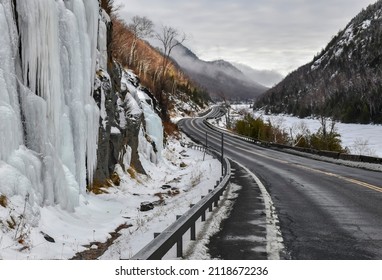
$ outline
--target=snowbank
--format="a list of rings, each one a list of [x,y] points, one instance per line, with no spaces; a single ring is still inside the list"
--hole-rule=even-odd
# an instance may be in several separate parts
[[[176,216],[186,212],[190,204],[198,202],[202,195],[206,195],[210,189],[220,177],[220,162],[207,155],[203,161],[204,153],[183,146],[176,140],[170,140],[162,153],[163,157],[160,165],[149,165],[148,176],[137,174],[132,171],[128,174],[117,168],[119,174],[121,178],[121,185],[107,189],[107,193],[100,195],[94,195],[82,196],[75,211],[71,213],[54,206],[27,210],[37,225],[23,229],[22,233],[29,237],[22,243],[14,243],[13,236],[6,232],[3,232],[0,244],[2,259],[67,259],[72,257],[78,252],[86,250],[85,246],[95,241],[104,242],[110,237],[110,233],[123,223],[131,226],[120,231],[121,235],[100,259],[112,259],[129,258],[146,245],[153,237],[154,232],[159,232],[175,221]],[[18,215],[23,213],[24,196],[13,196],[8,202],[11,207],[18,226]],[[145,201],[158,202],[154,209],[148,212],[140,212],[140,204]],[[0,206],[0,219],[8,215],[9,210]],[[54,239],[54,243],[50,242],[44,238],[44,234]],[[162,189],[162,185],[169,185],[171,189]],[[182,142],[188,142],[185,137]],[[38,212],[34,217],[33,211]],[[3,167],[0,171],[7,171]]]
[[[338,132],[341,136],[342,145],[350,150],[351,153],[372,156],[382,157],[382,144],[380,140],[382,137],[382,126],[370,124],[366,125],[360,124],[346,124],[337,122],[336,127]],[[320,120],[313,118],[307,118],[301,119],[293,116],[280,114],[278,115],[265,115],[263,111],[253,112],[249,105],[232,105],[231,117],[235,120],[241,118],[242,114],[240,112],[254,113],[254,117],[261,117],[266,120],[270,120],[274,124],[278,125],[289,133],[290,129],[295,130],[297,126],[301,125],[303,122],[311,132],[316,132],[320,127]],[[215,123],[217,125],[226,128],[226,121],[224,116],[221,120]]]

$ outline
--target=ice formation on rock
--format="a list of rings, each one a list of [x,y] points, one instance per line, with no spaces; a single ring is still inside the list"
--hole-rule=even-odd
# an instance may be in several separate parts
[[[138,91],[138,95],[141,100],[141,104],[145,119],[146,127],[146,132],[152,142],[155,143],[155,147],[154,151],[157,156],[157,160],[152,160],[155,164],[160,159],[162,154],[164,137],[163,134],[163,127],[161,118],[157,115],[154,108],[152,104],[151,98],[142,91]]]
[[[96,157],[99,121],[99,110],[92,96],[96,65],[98,56],[99,4],[97,0],[16,0],[13,8],[13,1],[0,0],[0,30],[3,38],[0,47],[0,162],[1,178],[8,178],[0,187],[0,192],[8,196],[29,194],[32,200],[41,206],[59,204],[63,209],[72,210],[79,204],[79,195],[85,192],[87,182],[91,182],[96,165]],[[101,38],[106,38],[106,28],[100,28]]]
[[[141,156],[155,164],[159,163],[162,154],[164,137],[162,120],[158,115],[154,107],[154,102],[152,98],[141,89],[137,76],[129,71],[124,71],[122,79],[122,85],[126,87],[130,94],[126,96],[126,101],[130,110],[130,114],[131,116],[143,114],[145,122],[145,126],[142,126],[139,135],[139,145],[138,150]]]

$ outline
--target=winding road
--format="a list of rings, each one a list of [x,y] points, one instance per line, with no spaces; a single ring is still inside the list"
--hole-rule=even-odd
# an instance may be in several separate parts
[[[289,257],[293,259],[307,260],[312,259],[334,259],[338,260],[349,259],[382,259],[382,173],[325,162],[261,147],[252,143],[244,141],[225,132],[224,139],[224,154],[232,160],[244,166],[258,177],[269,193],[276,209],[284,245]],[[183,119],[179,124],[180,129],[197,141],[205,144],[206,132],[208,135],[208,145],[220,151],[221,143],[221,133],[206,126],[203,122],[203,118]],[[218,107],[213,107],[207,117],[216,117],[222,114]]]

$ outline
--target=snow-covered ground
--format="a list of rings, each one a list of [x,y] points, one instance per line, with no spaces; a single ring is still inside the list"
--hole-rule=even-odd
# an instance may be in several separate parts
[[[124,251],[126,257],[132,255],[152,237],[152,231],[159,231],[175,220],[175,214],[182,214],[189,203],[194,203],[211,188],[219,177],[219,163],[208,156],[203,160],[203,154],[183,147],[170,139],[164,147],[164,134],[162,121],[154,107],[155,103],[140,85],[138,77],[126,69],[122,72],[121,93],[113,92],[117,97],[115,112],[111,113],[110,76],[107,72],[107,27],[111,20],[105,11],[100,12],[99,0],[57,1],[28,0],[19,2],[15,5],[10,1],[0,1],[0,23],[3,33],[0,51],[0,259],[66,259],[85,249],[86,244],[106,241],[116,229],[125,224],[125,229],[118,233],[130,235],[130,247]],[[145,119],[139,130],[137,151],[147,176],[136,174],[132,168],[128,170],[116,169],[122,182],[101,195],[87,194],[87,188],[99,185],[93,178],[97,164],[106,159],[97,157],[102,146],[98,139],[108,139],[108,124],[114,125],[110,130],[114,136],[127,130],[128,121],[140,121],[142,115]],[[126,168],[130,166],[132,149],[127,144],[118,151],[113,149],[113,157],[118,152],[119,163]],[[142,201],[159,201],[157,206],[151,211],[144,213],[138,210]],[[199,109],[188,102],[180,102],[177,113],[186,113],[192,109]],[[164,183],[171,187],[162,189]],[[89,93],[95,90],[94,98]]]
[[[156,165],[148,161],[143,163],[148,173],[147,177],[136,173],[132,170],[128,174],[119,170],[122,185],[107,189],[107,193],[99,195],[89,194],[80,197],[80,204],[72,213],[62,209],[58,206],[46,206],[40,209],[40,218],[37,227],[31,227],[15,234],[25,236],[17,245],[14,241],[14,231],[2,234],[0,241],[0,259],[67,259],[72,257],[78,252],[85,250],[84,245],[88,245],[93,242],[105,242],[116,228],[122,224],[126,224],[130,227],[119,231],[122,235],[108,251],[103,255],[101,259],[111,259],[130,258],[149,242],[153,237],[154,232],[160,232],[176,220],[176,215],[181,215],[189,209],[189,205],[197,202],[202,195],[206,195],[220,177],[220,163],[207,154],[203,161],[204,153],[181,145],[177,140],[171,140],[163,151],[159,164]],[[22,197],[15,196],[8,200],[7,208],[0,206],[0,218],[10,216],[10,211],[15,220],[15,226],[20,225],[24,208],[16,205],[25,205],[21,202],[15,200],[23,200]],[[164,203],[154,207],[152,211],[143,212],[139,210],[141,202],[150,201],[150,202],[159,201],[162,196]],[[46,240],[44,234],[54,239],[54,243]],[[162,185],[169,185],[173,189],[162,189]],[[189,143],[188,139],[183,136],[182,143]]]
[[[368,125],[356,124],[347,124],[337,122],[336,127],[338,132],[341,136],[342,144],[345,148],[346,146],[352,154],[360,154],[372,156],[382,157],[382,126],[369,124]],[[320,123],[319,119],[309,118],[302,119],[287,115],[264,115],[263,111],[259,111],[254,113],[254,117],[261,117],[265,120],[270,119],[271,123],[279,126],[284,129],[289,133],[290,129],[294,130],[303,123],[304,123],[311,132],[315,132],[320,128]],[[252,112],[251,106],[247,104],[245,105],[232,105],[231,116],[234,120],[240,118],[243,112]],[[224,126],[226,122],[224,116],[220,122],[220,126]]]

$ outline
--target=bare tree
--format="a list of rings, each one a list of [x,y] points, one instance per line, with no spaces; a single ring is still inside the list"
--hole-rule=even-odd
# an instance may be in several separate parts
[[[294,124],[293,125],[290,129],[290,136],[292,146],[299,146],[300,142],[304,139],[309,140],[311,134],[309,129],[307,125],[304,121],[301,121],[301,122]]]
[[[328,135],[332,135],[332,134],[336,133],[336,123],[334,119],[330,119],[322,115],[319,117],[320,125],[321,123],[320,131],[325,139],[326,139]]]
[[[184,33],[180,35],[179,31],[171,27],[167,26],[163,26],[161,32],[159,32],[155,34],[155,38],[161,42],[163,48],[162,50],[163,54],[162,67],[163,76],[165,76],[170,60],[170,55],[173,49],[177,46],[181,44],[186,40],[186,36]]]
[[[132,45],[130,51],[129,64],[132,65],[135,59],[136,44],[137,44],[138,39],[140,39],[149,38],[153,36],[153,29],[154,25],[152,21],[146,17],[144,15],[143,17],[139,16],[134,16],[131,23],[127,26],[129,30],[133,33],[133,40]]]
[[[284,133],[285,127],[284,129],[285,119],[284,117],[272,117],[269,119],[271,124],[273,137],[274,137],[273,141],[274,143],[278,143],[279,142],[278,140]]]
[[[358,138],[356,138],[351,148],[351,152],[358,155],[375,156],[376,156],[376,152],[375,149],[371,148],[369,143],[368,139]]]
[[[177,29],[167,26],[162,26],[161,31],[156,33],[154,35],[157,40],[161,42],[163,55],[161,70],[158,77],[160,87],[159,90],[159,102],[162,108],[163,106],[163,94],[162,92],[164,88],[165,79],[170,61],[170,56],[173,49],[177,46],[181,44],[186,40],[186,36],[184,33],[180,33]]]
[[[153,29],[154,25],[152,21],[146,17],[135,16],[132,18],[132,22],[127,27],[133,32],[136,39],[141,39],[148,38],[152,37],[153,33]]]

